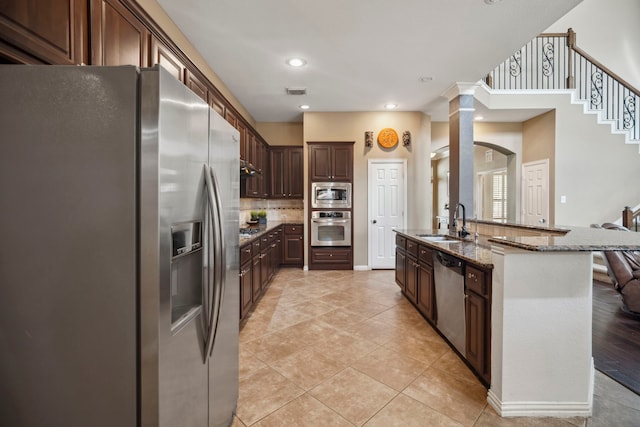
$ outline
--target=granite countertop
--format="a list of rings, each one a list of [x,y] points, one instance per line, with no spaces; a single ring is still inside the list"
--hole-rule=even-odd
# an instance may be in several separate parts
[[[493,268],[490,244],[485,236],[480,236],[477,246],[473,240],[464,240],[453,237],[448,234],[447,230],[426,230],[422,229],[412,230],[405,230],[397,229],[395,231],[413,239],[435,250],[454,255],[467,261],[486,268]],[[447,236],[451,239],[446,242],[436,242],[428,240],[429,236]]]
[[[561,252],[619,250],[640,250],[640,233],[617,231],[584,227],[555,227],[554,230],[561,230],[568,231],[563,235],[529,236],[510,237],[504,236],[480,236],[477,246],[473,241],[471,236],[464,240],[450,236],[447,230],[395,230],[436,250],[455,255],[466,260],[489,268],[493,267],[491,253],[491,246],[496,244],[530,251],[549,252]],[[439,236],[437,235],[448,236],[452,243],[436,242],[428,240],[428,236]]]
[[[257,228],[261,230],[256,233],[249,235],[239,235],[239,246],[242,246],[253,241],[258,238],[262,236],[266,233],[282,225],[296,225],[303,226],[303,221],[287,220],[285,221],[268,221],[265,226],[253,226],[250,228]]]
[[[640,250],[640,233],[609,230],[585,227],[563,227],[563,229],[569,230],[566,234],[553,236],[521,236],[517,237],[495,236],[488,238],[489,242],[518,248],[533,251],[596,251],[611,250],[615,251],[628,250]]]

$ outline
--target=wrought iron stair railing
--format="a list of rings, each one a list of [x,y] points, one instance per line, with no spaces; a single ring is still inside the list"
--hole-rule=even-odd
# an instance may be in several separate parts
[[[584,104],[585,111],[599,114],[601,120],[609,122],[614,130],[625,134],[628,143],[640,143],[640,91],[576,46],[576,33],[570,28],[567,33],[555,33],[541,34],[516,52],[490,72],[485,79],[485,83],[494,90],[538,90],[575,89],[575,98]]]

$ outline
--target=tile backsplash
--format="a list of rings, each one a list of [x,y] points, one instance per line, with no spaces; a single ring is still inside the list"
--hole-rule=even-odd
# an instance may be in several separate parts
[[[304,214],[304,204],[303,200],[272,200],[260,199],[240,198],[240,205],[239,220],[242,227],[251,219],[250,211],[266,210],[267,214],[267,220],[280,221],[286,221],[303,222]]]

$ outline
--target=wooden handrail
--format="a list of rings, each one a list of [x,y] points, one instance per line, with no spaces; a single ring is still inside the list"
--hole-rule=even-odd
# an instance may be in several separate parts
[[[581,49],[573,45],[572,49],[577,53],[592,63],[600,69],[616,80],[636,95],[640,97],[640,90],[634,88],[631,84],[627,82],[618,75],[588,54]]]
[[[636,210],[634,213],[629,206],[627,206],[623,209],[622,214],[622,225],[627,228],[630,229],[634,223],[634,219],[640,217],[640,209]]]

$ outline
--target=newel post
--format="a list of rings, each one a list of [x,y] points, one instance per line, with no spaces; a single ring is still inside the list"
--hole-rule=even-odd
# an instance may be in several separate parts
[[[576,41],[576,35],[575,31],[569,28],[567,32],[567,42],[568,50],[567,67],[568,73],[567,80],[566,84],[568,89],[575,89],[574,67],[573,63],[574,53],[574,49]]]
[[[633,222],[633,212],[629,206],[626,206],[622,212],[622,225],[630,230]]]

